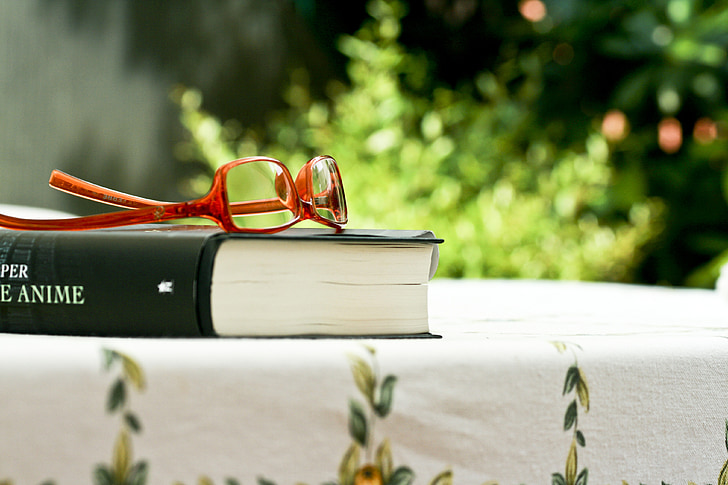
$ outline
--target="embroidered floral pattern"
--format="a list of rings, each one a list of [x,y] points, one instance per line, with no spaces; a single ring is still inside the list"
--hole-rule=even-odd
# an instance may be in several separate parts
[[[322,485],[412,485],[416,474],[410,466],[394,463],[392,445],[387,437],[377,440],[374,431],[375,427],[384,428],[384,420],[392,413],[397,377],[392,374],[382,374],[379,368],[376,348],[364,344],[362,352],[346,354],[359,397],[349,399],[348,428],[351,443],[341,459],[336,480]],[[92,470],[92,484],[97,485],[146,485],[150,466],[146,460],[134,460],[132,438],[143,431],[141,420],[131,408],[131,399],[134,393],[143,393],[147,387],[143,368],[131,357],[117,350],[102,349],[104,372],[115,373],[107,394],[106,411],[110,416],[120,418],[119,430],[113,445],[110,462],[97,464]],[[586,439],[579,426],[580,413],[588,413],[590,409],[589,388],[585,374],[578,362],[576,350],[582,351],[578,345],[561,342],[551,342],[561,354],[571,353],[574,362],[567,368],[561,395],[574,397],[566,407],[562,428],[572,436],[563,471],[552,473],[552,485],[588,485],[588,467],[579,468],[578,449],[586,446]],[[429,485],[453,485],[453,472],[448,468],[430,480]],[[728,485],[728,459],[718,474],[717,485]],[[196,485],[216,485],[208,476],[200,476]],[[256,485],[277,485],[273,481],[259,477]],[[242,485],[236,478],[224,479],[224,485]],[[726,420],[725,447],[728,452],[728,420]],[[0,485],[14,485],[14,480],[0,480]],[[38,485],[56,485],[56,481],[48,480]],[[482,485],[498,485],[498,481],[488,481]],[[178,481],[171,485],[185,485]],[[626,481],[621,481],[621,485],[629,485]]]

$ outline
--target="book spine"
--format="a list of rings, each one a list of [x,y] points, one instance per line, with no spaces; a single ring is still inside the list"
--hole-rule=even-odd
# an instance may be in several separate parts
[[[201,252],[206,242],[206,237],[144,231],[0,231],[0,332],[69,335],[128,336],[201,336],[197,303],[198,283],[197,279]]]

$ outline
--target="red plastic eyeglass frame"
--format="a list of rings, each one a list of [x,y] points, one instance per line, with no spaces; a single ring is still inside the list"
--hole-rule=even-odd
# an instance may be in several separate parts
[[[52,172],[49,182],[51,187],[83,198],[133,210],[59,219],[24,219],[0,214],[0,227],[18,230],[78,230],[99,229],[138,224],[154,223],[178,219],[199,217],[214,221],[226,232],[259,233],[274,233],[285,229],[301,221],[309,219],[341,231],[347,222],[346,203],[339,170],[334,158],[327,156],[319,156],[308,161],[299,172],[294,182],[289,170],[281,161],[266,157],[248,157],[229,162],[218,168],[214,174],[211,188],[205,196],[191,201],[181,202],[167,202],[143,198],[123,193],[91,183],[57,170]],[[233,203],[229,202],[225,180],[228,172],[239,165],[254,162],[269,162],[281,168],[276,177],[275,185],[286,184],[288,196],[286,201],[278,198]],[[261,214],[289,209],[294,217],[283,225],[265,228],[241,228],[233,222],[233,214]],[[312,168],[320,161],[330,161],[333,168],[331,190],[327,193],[314,194]],[[336,216],[336,220],[324,219],[315,208],[321,201]]]

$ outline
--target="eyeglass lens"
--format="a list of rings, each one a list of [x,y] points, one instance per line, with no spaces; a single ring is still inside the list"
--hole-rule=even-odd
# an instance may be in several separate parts
[[[334,161],[329,158],[324,158],[319,160],[311,167],[312,171],[313,204],[316,211],[319,216],[330,221],[340,223],[345,223],[347,219],[345,200],[342,184]]]
[[[225,180],[231,214],[234,225],[241,229],[257,229],[277,227],[288,223],[296,216],[294,199],[297,195],[289,177],[284,177],[282,167],[272,162],[257,160],[235,166],[228,171]]]

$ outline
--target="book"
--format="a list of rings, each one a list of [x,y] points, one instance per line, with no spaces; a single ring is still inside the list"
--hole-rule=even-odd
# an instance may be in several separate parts
[[[92,231],[28,231],[0,230],[0,328],[1,332],[110,336],[282,336],[305,335],[415,335],[428,333],[427,286],[437,267],[439,240],[429,231],[370,230],[290,229],[273,235],[229,234],[213,226],[161,224]]]

